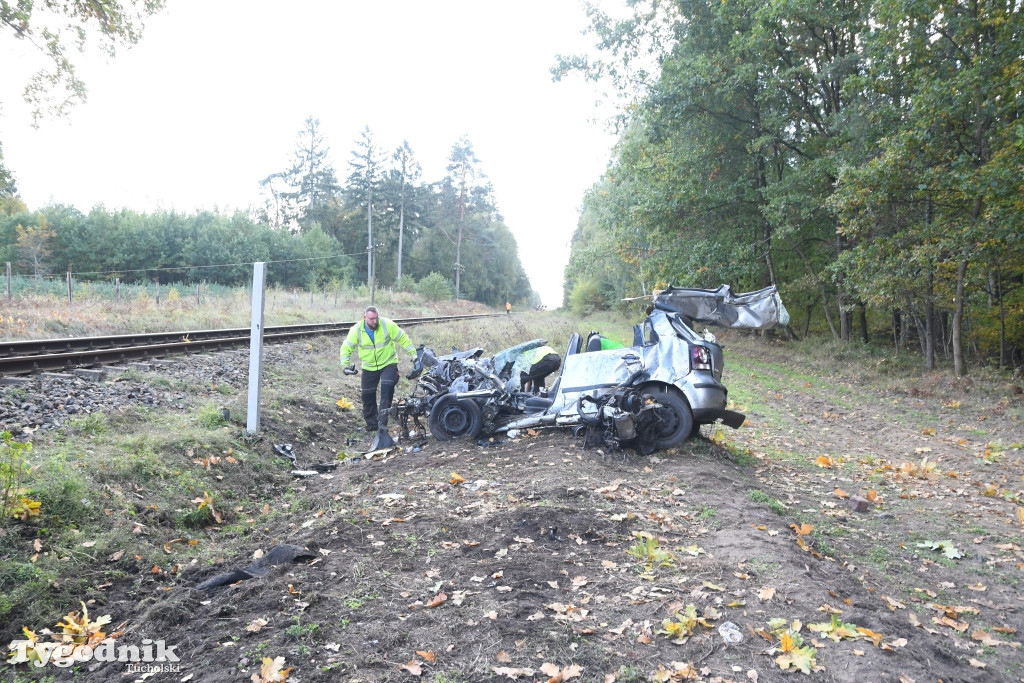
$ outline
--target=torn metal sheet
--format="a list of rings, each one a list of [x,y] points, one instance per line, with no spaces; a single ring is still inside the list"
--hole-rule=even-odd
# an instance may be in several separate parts
[[[654,299],[655,305],[680,314],[693,323],[709,324],[729,328],[765,330],[787,325],[790,319],[775,285],[753,292],[733,294],[729,286],[724,284],[714,290],[681,288],[670,286],[656,295]]]

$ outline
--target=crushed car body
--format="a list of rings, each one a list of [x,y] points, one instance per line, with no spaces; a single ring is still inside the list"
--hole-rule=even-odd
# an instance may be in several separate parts
[[[746,416],[728,409],[728,391],[721,381],[724,364],[723,350],[710,333],[699,334],[690,327],[696,323],[762,330],[789,323],[787,314],[774,286],[747,294],[733,295],[725,285],[715,290],[668,288],[653,298],[653,308],[635,329],[632,346],[599,350],[600,345],[586,344],[580,334],[573,334],[566,347],[557,378],[548,391],[537,394],[520,391],[519,378],[529,351],[547,344],[546,339],[533,339],[486,358],[478,348],[437,357],[429,348],[419,347],[413,378],[418,380],[411,394],[389,410],[397,417],[403,436],[424,431],[423,418],[432,435],[443,441],[465,438],[491,438],[529,428],[569,427],[584,435],[586,446],[629,447],[645,452],[675,447],[699,430],[701,425],[720,422],[735,429],[743,425]]]

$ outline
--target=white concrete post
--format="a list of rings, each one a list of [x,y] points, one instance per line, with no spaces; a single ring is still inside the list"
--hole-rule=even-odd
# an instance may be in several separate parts
[[[253,434],[259,429],[262,362],[266,275],[266,262],[255,262],[254,269],[252,293],[250,350],[247,417],[247,425],[246,430],[248,434]]]

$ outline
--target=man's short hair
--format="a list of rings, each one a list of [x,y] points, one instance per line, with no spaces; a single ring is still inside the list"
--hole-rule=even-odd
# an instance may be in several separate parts
[[[378,313],[378,317],[379,315],[378,309],[375,306],[371,305],[367,306],[364,310],[364,317],[367,313],[371,312]]]

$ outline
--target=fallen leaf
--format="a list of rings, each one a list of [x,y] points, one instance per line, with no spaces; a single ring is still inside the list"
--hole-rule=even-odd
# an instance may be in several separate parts
[[[502,667],[492,667],[492,671],[493,671],[500,676],[505,676],[511,679],[517,679],[521,677],[531,678],[535,675],[536,671],[532,669],[524,668]]]
[[[555,664],[545,662],[540,668],[541,671],[550,677],[547,683],[560,683],[580,676],[582,671],[581,667],[575,664],[562,668]]]
[[[443,592],[439,592],[428,604],[424,605],[428,608],[433,608],[438,606],[442,604],[448,600],[447,594]]]
[[[415,676],[420,676],[422,673],[422,667],[420,662],[416,660],[413,660],[398,668],[403,669]]]
[[[463,484],[466,480],[462,476],[455,472],[452,472],[449,481],[450,484],[455,485]]]
[[[269,623],[267,620],[260,618],[255,619],[247,625],[246,630],[253,633],[258,632],[265,626]]]
[[[768,586],[761,588],[758,594],[759,599],[763,602],[771,600],[774,596],[776,592],[776,588]]]
[[[268,657],[263,658],[260,673],[251,675],[252,683],[279,683],[287,678],[291,668],[283,669],[285,659],[282,655],[272,659]]]

